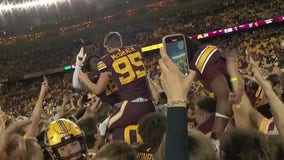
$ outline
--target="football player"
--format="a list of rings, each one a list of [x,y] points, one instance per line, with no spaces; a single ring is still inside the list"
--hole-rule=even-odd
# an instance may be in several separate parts
[[[89,155],[88,156],[88,152],[84,134],[77,125],[73,122],[69,120],[65,119],[58,119],[58,120],[51,122],[45,134],[44,142],[45,148],[53,158],[53,159],[58,160],[87,160]]]
[[[104,42],[104,46],[109,53],[103,56],[98,64],[98,70],[100,73],[100,77],[97,83],[91,83],[88,79],[86,74],[80,74],[79,76],[82,81],[89,86],[90,89],[96,94],[101,94],[105,90],[108,83],[111,79],[115,82],[118,88],[118,95],[122,102],[121,106],[119,111],[110,118],[108,126],[108,130],[111,132],[115,130],[115,129],[124,128],[129,125],[137,124],[138,120],[146,114],[155,111],[154,105],[152,101],[151,93],[147,83],[146,70],[143,62],[143,58],[141,48],[135,45],[127,47],[123,46],[122,41],[121,35],[117,32],[111,32],[106,35]],[[125,140],[120,138],[115,140]],[[115,138],[120,136],[112,136]]]

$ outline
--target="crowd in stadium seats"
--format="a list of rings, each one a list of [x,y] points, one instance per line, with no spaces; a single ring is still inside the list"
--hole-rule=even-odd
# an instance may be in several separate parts
[[[217,10],[213,15],[209,10],[209,15],[205,13],[196,15],[192,15],[188,14],[175,17],[160,21],[153,25],[157,29],[150,29],[154,27],[147,25],[147,31],[143,31],[144,27],[142,28],[138,26],[135,28],[130,29],[126,32],[127,42],[128,44],[135,43],[139,44],[143,46],[159,42],[163,35],[174,33],[182,33],[186,35],[192,35],[234,26],[259,20],[283,15],[284,5],[279,1],[271,1],[273,2],[260,3],[254,3],[236,8],[235,6],[230,6],[224,9]],[[2,61],[1,67],[3,70],[0,77],[5,78],[14,75],[39,71],[49,68],[62,67],[66,65],[70,65],[74,56],[75,51],[74,48],[70,49],[62,48],[51,48],[53,49],[39,50],[34,50],[33,53],[26,53],[21,50],[17,52],[13,51],[12,53],[0,54]],[[250,44],[248,43],[264,43],[263,41],[259,42],[255,42],[247,38],[255,39],[249,35],[245,37],[246,41],[244,44],[246,48],[251,47],[256,44]],[[268,45],[268,47],[278,48],[280,46],[273,46],[275,45],[279,45],[279,36],[271,37],[273,42]],[[275,29],[265,29],[262,31],[256,31],[257,33],[268,34],[267,32],[274,32]],[[42,65],[35,67],[33,63],[28,61],[34,60],[34,58],[37,58],[37,62]],[[261,44],[257,46],[261,51],[264,46],[261,49]],[[26,59],[23,61],[19,61],[19,59]],[[243,51],[244,46],[240,45]],[[65,32],[63,28],[62,33]],[[206,26],[204,27],[198,27],[200,26]],[[267,45],[268,42],[265,43]]]
[[[37,148],[36,144],[51,146],[52,140],[45,142],[41,131],[49,132],[45,136],[52,133],[52,127],[63,127],[61,123],[70,125],[76,136],[81,146],[82,152],[89,153],[82,149],[84,145],[81,141],[81,131],[76,129],[78,125],[86,134],[87,142],[94,141],[94,143],[86,144],[89,152],[96,152],[95,159],[111,159],[125,151],[123,159],[135,160],[156,159],[160,160],[182,154],[175,158],[189,157],[189,159],[228,159],[232,160],[255,159],[266,159],[270,160],[283,159],[284,154],[283,145],[283,132],[284,118],[280,115],[284,113],[283,94],[284,86],[283,72],[284,64],[284,29],[282,24],[274,24],[270,26],[264,27],[208,39],[198,40],[202,43],[211,43],[233,52],[238,71],[243,74],[238,75],[233,71],[229,73],[232,92],[238,92],[238,89],[245,90],[247,94],[242,97],[240,103],[232,105],[234,118],[221,115],[230,121],[224,134],[219,141],[210,139],[213,123],[212,119],[216,113],[216,103],[211,94],[199,83],[184,85],[185,80],[178,73],[175,67],[170,68],[173,64],[163,57],[158,70],[160,55],[158,50],[144,53],[144,62],[148,75],[148,79],[156,110],[161,110],[163,114],[157,113],[151,113],[140,120],[137,128],[131,130],[138,131],[143,141],[142,145],[133,144],[135,150],[126,143],[122,142],[112,142],[105,144],[110,139],[102,140],[97,137],[106,135],[101,133],[105,129],[97,128],[97,124],[104,125],[104,121],[116,108],[109,109],[106,104],[99,104],[97,96],[86,91],[80,92],[72,88],[72,72],[54,74],[47,76],[48,84],[41,77],[3,84],[0,88],[0,134],[0,159],[7,160],[24,153],[24,159],[28,159],[41,153]],[[168,34],[181,33],[187,36],[255,21],[284,15],[284,3],[280,0],[275,0],[261,3],[257,2],[239,6],[230,6],[213,12],[209,10],[199,15],[180,15],[176,17],[162,20],[146,31],[138,27],[121,32],[127,44],[134,43],[144,46],[160,42],[162,37]],[[31,52],[12,52],[8,54],[0,54],[1,64],[0,78],[5,78],[73,64],[80,47],[76,45],[73,49],[56,48]],[[176,130],[177,133],[187,127],[188,131],[187,139],[183,139],[183,134],[173,142],[170,138],[174,133],[168,130],[177,127],[172,123],[174,115],[177,123],[183,124],[184,111],[175,106],[181,105],[187,112],[187,125]],[[178,102],[167,102],[167,97],[174,94],[175,87],[187,89],[187,101],[191,103],[186,104],[177,97]],[[13,144],[23,140],[28,147],[25,153],[16,147],[13,153],[5,147],[12,147],[2,142],[9,139]],[[22,134],[14,131],[26,124],[22,120],[32,119],[32,126],[37,125],[38,129],[34,132],[30,127],[26,127]],[[91,54],[102,50],[101,44],[84,46],[86,54]],[[185,152],[177,151],[168,145],[178,145],[177,141],[188,147]],[[21,139],[24,135],[38,138],[33,144],[29,144],[28,139]],[[235,86],[235,81],[239,81],[244,78],[244,86]],[[35,124],[35,113],[39,113],[40,120]],[[161,72],[169,74],[165,77],[159,78]],[[31,145],[37,152],[28,152]],[[204,129],[205,122],[211,127]],[[16,137],[13,142],[9,135]],[[65,118],[70,120],[58,120],[58,118]],[[163,137],[165,132],[170,137]],[[35,109],[41,106],[41,111]],[[165,71],[165,67],[169,67],[169,70]],[[170,88],[163,89],[165,85]],[[56,122],[49,125],[52,121]],[[172,82],[167,81],[169,78]]]
[[[147,44],[151,43],[157,39],[160,39],[163,35],[175,33],[183,33],[188,36],[206,32],[235,26],[247,23],[254,22],[259,20],[266,19],[283,15],[283,9],[284,7],[282,1],[271,1],[273,2],[260,3],[262,4],[256,3],[252,3],[248,5],[242,5],[237,7],[233,5],[216,11],[211,11],[215,13],[210,14],[206,13],[196,15],[192,14],[182,15],[178,16],[178,18],[173,18],[163,22],[160,26],[155,29],[154,34],[138,34],[142,36],[137,38],[138,42],[142,40],[148,40]],[[277,6],[276,8],[273,6]]]

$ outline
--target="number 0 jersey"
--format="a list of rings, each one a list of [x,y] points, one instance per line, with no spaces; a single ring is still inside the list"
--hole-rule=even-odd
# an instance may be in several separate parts
[[[151,99],[151,96],[146,77],[146,70],[143,61],[142,52],[140,47],[136,46],[132,46],[128,47],[123,47],[112,53],[105,55],[98,64],[98,69],[100,73],[109,71],[112,75],[112,80],[117,84],[118,88],[118,94],[121,100],[133,100],[139,97],[148,98],[146,99]]]

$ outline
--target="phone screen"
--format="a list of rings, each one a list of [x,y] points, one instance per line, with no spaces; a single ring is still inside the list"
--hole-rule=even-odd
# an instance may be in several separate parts
[[[166,49],[166,51],[168,55],[178,67],[182,73],[183,72],[186,76],[188,74],[188,70],[187,55],[186,48],[185,39],[183,35],[177,34],[179,35],[172,35],[166,36],[163,38],[163,42]]]

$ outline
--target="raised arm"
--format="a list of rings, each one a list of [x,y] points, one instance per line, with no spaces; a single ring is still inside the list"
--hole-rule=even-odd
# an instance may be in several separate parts
[[[70,100],[68,96],[68,95],[65,94],[63,97],[63,99],[59,114],[61,118],[62,117],[65,115],[66,108],[65,108],[67,104]]]
[[[82,87],[79,80],[79,74],[81,71],[81,67],[82,67],[84,62],[86,58],[86,54],[84,54],[84,49],[82,46],[79,52],[76,57],[76,65],[73,75],[72,80],[72,84],[75,89],[82,89]]]
[[[96,84],[90,81],[88,77],[87,73],[80,72],[79,75],[80,80],[87,85],[89,89],[97,95],[101,94],[106,88],[108,83],[109,83],[110,78],[110,74],[111,73],[107,72],[100,73],[100,76],[98,82]]]
[[[46,94],[48,90],[48,85],[47,81],[43,81],[45,82],[42,82],[40,93],[37,101],[33,111],[32,113],[32,117],[31,118],[32,122],[29,126],[28,128],[25,136],[28,137],[35,137],[36,135],[36,128],[37,128],[40,121],[40,119],[42,112],[43,109],[42,108],[43,101]]]
[[[97,110],[97,109],[101,103],[101,101],[98,97],[95,102],[91,107],[87,108],[87,109],[84,114],[78,121],[78,122],[83,121],[89,118],[93,118]]]
[[[82,87],[79,80],[79,74],[81,71],[81,67],[80,66],[76,66],[74,71],[73,74],[72,80],[72,84],[75,89],[81,90],[82,88]]]
[[[233,105],[232,105],[234,116],[235,123],[238,128],[250,128],[254,127],[257,129],[259,128],[259,124],[262,120],[264,117],[254,109],[247,95],[244,91],[244,80],[243,76],[239,73],[235,65],[233,56],[229,56],[228,58],[227,56],[227,64],[228,72],[230,76],[230,79],[232,87],[232,93],[230,93],[230,97],[229,98]],[[253,77],[251,78],[255,81],[257,80]],[[250,67],[253,64],[249,64]]]
[[[273,115],[276,126],[282,138],[283,141],[284,139],[284,116],[283,118],[284,112],[284,105],[283,103],[276,94],[273,90],[272,85],[263,77],[261,73],[257,67],[253,67],[253,69],[254,75],[259,84],[262,88],[264,90],[265,94],[268,99],[271,109],[272,115]]]
[[[20,135],[18,133],[19,130],[24,127],[31,123],[31,121],[19,121],[10,125],[5,131],[0,134],[0,159],[3,160],[9,160],[22,159],[26,151],[26,146],[24,138]]]
[[[166,139],[166,159],[171,160],[173,159],[186,160],[188,159],[188,147],[187,116],[187,93],[195,77],[195,71],[191,70],[189,71],[189,75],[185,76],[180,72],[178,68],[167,55],[164,49],[161,49],[160,53],[162,57],[159,62],[161,69],[161,77],[160,75],[162,86],[167,96],[168,100],[167,122]]]

